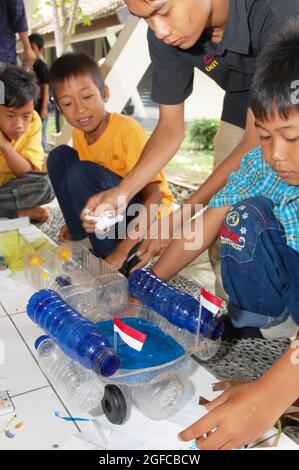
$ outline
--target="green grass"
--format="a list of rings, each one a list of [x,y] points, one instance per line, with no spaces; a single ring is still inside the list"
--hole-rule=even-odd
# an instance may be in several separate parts
[[[166,175],[177,181],[177,182],[186,183],[197,187],[211,174],[213,165],[213,153],[209,151],[200,151],[196,149],[190,140],[188,132],[177,154],[169,162],[165,169]]]
[[[187,132],[186,136],[181,146],[176,155],[172,158],[164,169],[167,176],[178,183],[193,185],[197,187],[211,174],[213,166],[213,152],[209,151],[201,151],[197,150],[192,142],[191,142],[189,133]],[[149,131],[146,135],[150,136]]]
[[[200,152],[196,151],[185,151],[181,148],[178,153],[172,159],[165,168],[165,172],[167,176],[173,179],[177,182],[186,183],[197,187],[211,174],[213,163],[213,157],[211,153]]]

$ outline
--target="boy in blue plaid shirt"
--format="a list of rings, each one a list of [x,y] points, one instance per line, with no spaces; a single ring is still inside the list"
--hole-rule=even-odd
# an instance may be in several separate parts
[[[153,268],[154,273],[167,280],[210,245],[220,232],[223,282],[230,299],[229,312],[231,328],[226,330],[227,335],[258,333],[268,336],[286,332],[292,321],[294,326],[299,325],[299,96],[299,21],[293,21],[282,33],[277,35],[261,54],[252,86],[251,103],[262,145],[243,157],[239,171],[233,173],[225,187],[212,199],[203,219],[203,245],[199,250],[184,251],[186,240],[174,240]],[[230,388],[207,405],[208,414],[180,433],[180,439],[184,441],[196,440],[197,447],[202,450],[231,450],[252,443],[265,433],[299,397],[299,335],[282,357],[258,380]]]
[[[221,242],[221,267],[224,287],[229,297],[228,314],[225,336],[243,337],[249,336],[266,337],[293,336],[299,324],[299,120],[299,22],[293,21],[280,33],[275,35],[260,56],[252,86],[251,105],[262,144],[244,156],[239,170],[231,174],[226,186],[213,197],[203,216],[203,245],[197,250],[185,251],[186,239],[174,240],[153,268],[154,272],[163,279],[168,279],[208,248],[219,234]]]

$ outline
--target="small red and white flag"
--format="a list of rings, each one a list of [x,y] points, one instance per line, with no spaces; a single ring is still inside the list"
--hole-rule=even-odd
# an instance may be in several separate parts
[[[219,297],[212,294],[203,288],[201,288],[200,296],[201,306],[205,308],[209,311],[214,315],[216,315],[220,309],[223,303],[223,299]]]
[[[141,332],[125,324],[124,322],[120,321],[118,317],[114,317],[114,332],[117,332],[125,343],[129,345],[132,348],[140,352],[147,337],[147,334]]]

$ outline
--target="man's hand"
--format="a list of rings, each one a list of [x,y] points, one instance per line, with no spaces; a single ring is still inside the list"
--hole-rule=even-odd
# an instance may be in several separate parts
[[[36,60],[36,56],[31,47],[26,47],[28,48],[24,49],[24,67],[27,69],[31,69],[34,64]]]
[[[40,114],[40,116],[42,120],[46,120],[48,117],[48,109],[44,108],[46,109],[41,109]]]
[[[196,440],[197,447],[202,450],[226,450],[235,449],[254,442],[272,427],[279,418],[284,410],[283,404],[279,403],[279,393],[282,393],[276,389],[276,384],[273,385],[265,384],[263,378],[254,382],[234,387],[225,392],[215,400],[209,403],[206,407],[209,411],[207,415],[179,434],[179,438],[184,441]]]
[[[91,233],[95,231],[96,223],[91,220],[87,220],[86,217],[87,213],[92,216],[98,216],[102,214],[106,211],[113,211],[115,215],[120,214],[125,211],[128,203],[127,196],[117,187],[110,190],[104,191],[93,196],[88,200],[80,216],[83,224],[83,226],[86,232]]]

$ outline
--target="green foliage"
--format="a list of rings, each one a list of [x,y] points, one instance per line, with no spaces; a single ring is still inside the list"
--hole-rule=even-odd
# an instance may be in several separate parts
[[[91,26],[91,22],[90,18],[86,15],[81,14],[81,20],[84,26]]]
[[[91,21],[89,17],[83,13],[82,8],[78,6],[75,14],[74,23],[71,28],[71,34],[75,34],[76,24],[81,21],[83,25],[87,27],[91,26]],[[42,5],[51,6],[52,4],[50,0],[38,0],[37,8],[33,11],[32,18],[36,21],[43,19]],[[64,6],[68,16],[69,17],[73,4],[73,0],[63,0]],[[61,0],[56,0],[56,5],[59,9],[61,6]]]
[[[201,150],[213,150],[213,141],[217,131],[219,124],[219,120],[215,119],[198,119],[200,120],[195,120],[191,122],[188,128],[189,133],[191,142],[193,143],[196,149]]]

